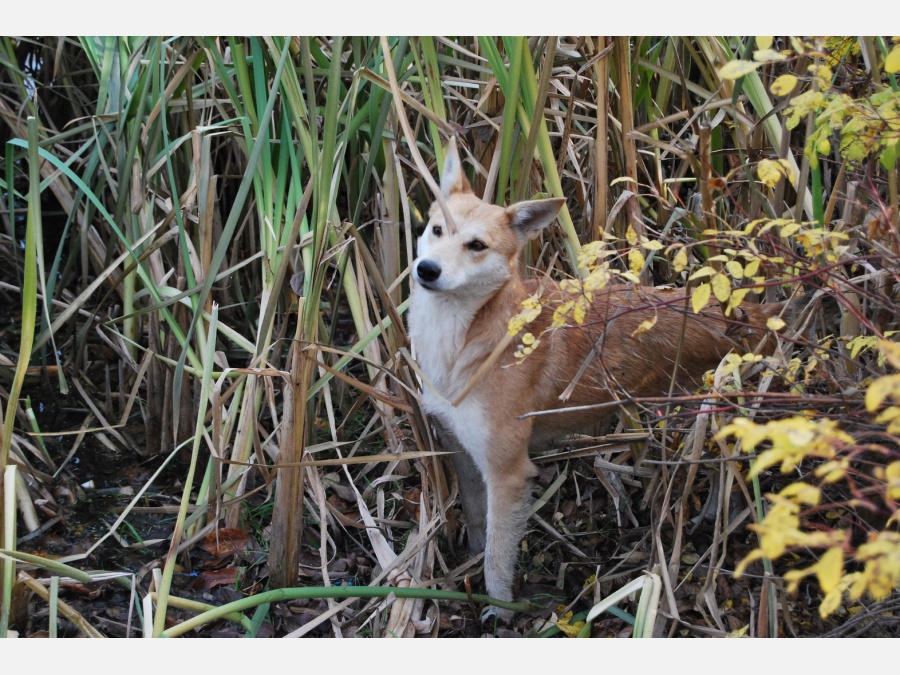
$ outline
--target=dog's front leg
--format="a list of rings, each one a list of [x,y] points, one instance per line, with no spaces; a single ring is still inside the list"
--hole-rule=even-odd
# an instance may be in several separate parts
[[[470,554],[476,555],[484,551],[486,546],[487,498],[485,485],[480,472],[467,452],[461,451],[451,456],[451,461],[457,474],[461,499],[467,527],[468,547]],[[445,449],[449,449],[444,443],[442,438],[442,444]]]
[[[518,444],[494,449],[488,460],[486,476],[488,502],[487,525],[487,541],[484,567],[487,591],[489,595],[502,600],[511,600],[518,550],[526,525],[531,482],[537,472],[527,453],[527,434]],[[498,609],[497,614],[502,620],[509,621],[514,612]]]
[[[469,552],[474,556],[485,550],[486,542],[487,501],[485,484],[480,471],[469,454],[463,447],[454,433],[445,425],[435,419],[435,426],[439,442],[444,451],[453,453],[450,458],[457,476],[461,500],[466,522]]]

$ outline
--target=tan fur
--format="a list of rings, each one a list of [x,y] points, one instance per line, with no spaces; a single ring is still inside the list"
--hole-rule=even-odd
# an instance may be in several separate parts
[[[575,432],[595,430],[605,415],[592,411],[567,413],[520,419],[524,413],[601,403],[631,396],[655,396],[668,393],[683,324],[684,334],[676,391],[691,390],[705,371],[713,368],[744,339],[754,347],[765,334],[765,321],[781,307],[750,305],[737,313],[744,325],[725,319],[714,302],[699,317],[685,310],[684,291],[617,285],[597,292],[583,326],[567,326],[547,332],[533,353],[516,365],[513,342],[456,407],[451,403],[466,389],[478,369],[507,335],[508,321],[539,283],[521,278],[518,259],[525,243],[556,217],[563,200],[524,202],[504,209],[475,198],[463,174],[455,146],[451,143],[441,185],[456,227],[447,229],[442,209],[432,206],[428,226],[419,241],[409,322],[418,361],[428,381],[423,392],[425,407],[468,453],[481,474],[487,491],[486,585],[489,595],[511,600],[516,554],[524,530],[531,480],[536,472],[527,449]],[[551,325],[553,306],[567,298],[551,280],[543,279],[545,309],[527,328],[538,337]],[[559,399],[593,351],[594,358],[565,403]],[[657,315],[655,328],[632,338],[640,322]],[[484,251],[471,250],[475,239],[487,246]]]

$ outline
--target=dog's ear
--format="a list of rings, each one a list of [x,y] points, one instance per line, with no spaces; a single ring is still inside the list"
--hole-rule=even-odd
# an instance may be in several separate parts
[[[545,199],[519,202],[508,207],[506,211],[510,219],[510,223],[514,230],[524,239],[533,239],[556,218],[565,202],[564,198],[551,198]]]
[[[449,144],[446,150],[445,161],[440,184],[441,190],[444,196],[448,198],[455,193],[471,193],[472,189],[463,171],[455,137],[451,137]]]

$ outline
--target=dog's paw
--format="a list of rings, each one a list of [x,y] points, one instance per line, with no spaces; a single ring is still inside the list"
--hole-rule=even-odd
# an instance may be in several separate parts
[[[481,619],[482,624],[492,623],[496,620],[502,623],[507,624],[511,623],[515,613],[511,610],[505,609],[491,605],[482,610]]]

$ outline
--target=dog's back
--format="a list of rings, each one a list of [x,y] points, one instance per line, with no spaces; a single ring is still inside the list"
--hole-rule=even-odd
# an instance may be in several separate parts
[[[518,413],[585,406],[637,397],[663,396],[671,390],[675,395],[692,392],[701,385],[704,372],[715,368],[729,351],[770,354],[776,342],[766,327],[767,319],[778,314],[783,304],[748,304],[732,311],[732,316],[725,317],[719,304],[713,301],[697,315],[685,301],[685,290],[616,285],[597,290],[581,325],[573,322],[554,329],[550,328],[555,308],[572,297],[544,279],[544,311],[524,329],[537,336],[545,335],[536,349],[516,366]],[[534,433],[542,441],[580,431],[595,431],[606,415],[596,409],[578,412],[555,414],[536,418]],[[512,344],[500,360],[501,366],[516,363]],[[533,292],[539,282],[526,282],[526,289]],[[642,322],[653,321],[652,328],[643,331]],[[677,361],[679,370],[672,381]]]

